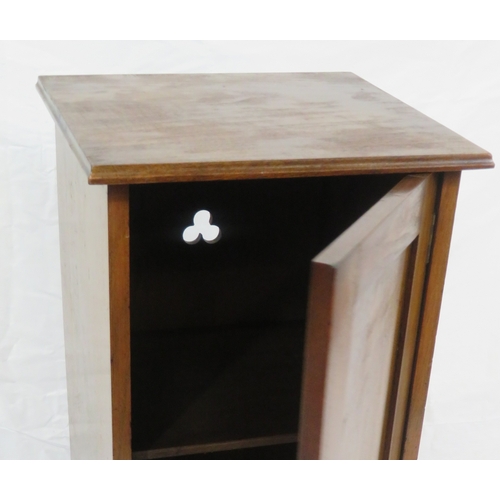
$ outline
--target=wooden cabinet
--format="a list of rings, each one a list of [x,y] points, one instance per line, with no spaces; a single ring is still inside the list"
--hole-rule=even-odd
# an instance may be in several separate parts
[[[56,122],[64,322],[72,458],[210,458],[396,459],[417,457],[436,331],[461,170],[493,167],[490,154],[351,73],[295,74],[64,76],[40,77],[37,87]]]

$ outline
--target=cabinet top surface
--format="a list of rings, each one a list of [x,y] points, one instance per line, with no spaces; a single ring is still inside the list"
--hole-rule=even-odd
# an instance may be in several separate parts
[[[185,74],[85,76],[41,76],[37,87],[55,120],[88,175],[90,183],[105,184],[275,177],[291,177],[386,172],[444,171],[492,167],[491,154],[352,73],[262,73],[258,74]]]

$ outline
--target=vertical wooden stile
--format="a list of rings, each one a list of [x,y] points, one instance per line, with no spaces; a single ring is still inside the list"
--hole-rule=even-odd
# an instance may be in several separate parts
[[[113,420],[113,459],[131,459],[131,391],[130,360],[130,307],[129,236],[129,187],[125,186],[108,186],[108,213],[109,259],[110,315],[111,361],[111,371]]]
[[[430,255],[426,282],[424,288],[423,308],[420,323],[420,329],[416,354],[405,435],[405,441],[403,445],[402,458],[407,459],[417,459],[425,410],[425,406],[430,378],[431,368],[443,291],[447,265],[461,172],[442,173],[442,179],[439,189],[439,200],[437,206],[433,240]]]

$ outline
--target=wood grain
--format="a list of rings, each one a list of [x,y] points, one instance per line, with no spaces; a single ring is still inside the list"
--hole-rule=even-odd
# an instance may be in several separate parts
[[[440,192],[434,231],[433,245],[431,250],[427,280],[425,285],[419,337],[415,362],[408,413],[408,418],[403,449],[403,459],[417,459],[429,383],[438,322],[450,245],[454,217],[461,173],[457,172],[443,175],[439,190]]]
[[[351,73],[254,74],[50,76],[39,77],[37,87],[49,109],[89,177],[89,182],[96,184],[120,184],[177,181],[342,175],[365,173],[430,172],[492,167],[491,155],[448,129]]]
[[[112,437],[111,373],[110,356],[110,313],[108,271],[108,241],[107,186],[88,186],[87,178],[61,132],[56,128],[58,191],[64,323],[71,459],[109,459],[113,458]]]
[[[113,459],[131,459],[131,411],[130,324],[130,277],[129,212],[129,193],[128,186],[109,186],[108,191],[109,284],[110,294],[110,326],[111,360],[112,397],[113,417]]]
[[[298,458],[303,459],[316,459],[320,457],[320,452],[324,415],[323,406],[325,398],[326,377],[331,337],[328,333],[331,328],[331,322],[335,297],[335,289],[332,285],[335,281],[335,267],[322,263],[315,263],[311,268],[311,282],[308,307],[308,318],[304,359],[303,382],[301,402],[301,411],[299,427],[299,441]]]
[[[299,458],[312,459],[378,459],[384,454],[387,419],[387,402],[391,400],[394,363],[401,320],[407,314],[401,309],[404,302],[405,288],[410,250],[419,233],[428,185],[428,176],[411,176],[404,179],[379,202],[313,260],[304,371],[303,398],[299,436]]]
[[[427,271],[427,261],[429,253],[429,247],[434,229],[437,183],[436,174],[428,178],[422,210],[421,223],[418,237],[414,242],[410,250],[405,283],[405,293],[402,306],[403,315],[400,324],[400,333],[393,371],[393,378],[386,425],[386,435],[383,440],[385,448],[381,457],[387,459],[401,459],[403,443],[405,439],[405,427],[406,423],[410,390],[412,381],[413,369],[422,303],[423,288]]]

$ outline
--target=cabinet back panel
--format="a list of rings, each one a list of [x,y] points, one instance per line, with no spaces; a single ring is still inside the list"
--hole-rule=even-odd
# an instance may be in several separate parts
[[[304,328],[303,322],[256,328],[183,329],[176,332],[137,332],[132,338],[132,451],[165,450],[159,456],[182,456],[194,449],[200,452],[251,446],[266,437],[265,445],[276,442],[275,436],[288,436],[286,443],[296,439],[302,368]]]
[[[356,177],[204,182],[130,186],[131,220],[131,329],[157,330],[298,320],[303,320],[305,316],[310,260],[395,184],[401,176],[354,176]],[[221,238],[211,245],[202,240],[195,244],[187,244],[182,237],[185,228],[192,225],[194,213],[204,209],[210,211],[213,223],[221,229]]]

